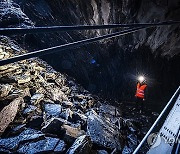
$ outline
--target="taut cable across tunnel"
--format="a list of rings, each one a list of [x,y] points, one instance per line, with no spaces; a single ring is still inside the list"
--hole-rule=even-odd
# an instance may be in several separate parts
[[[108,28],[108,25],[100,26],[74,26],[74,29],[71,27],[69,27],[69,30],[79,30],[96,29],[110,28],[125,27],[137,27],[135,28],[130,28],[123,31],[118,32],[101,36],[93,38],[83,40],[71,43],[53,47],[45,49],[32,52],[17,56],[8,59],[2,60],[0,62],[0,66],[8,64],[19,61],[19,60],[23,60],[27,59],[44,55],[49,54],[56,52],[74,48],[84,45],[92,43],[99,40],[111,38],[119,36],[124,35],[141,30],[147,28],[151,28],[151,27],[167,25],[180,24],[180,21],[169,21],[167,22],[158,23],[148,24],[128,24],[130,25],[123,24],[111,25],[110,24]],[[68,25],[65,29],[65,27],[59,27],[53,28],[47,27],[47,29],[45,28],[32,28],[28,29],[8,28],[1,28],[0,30],[0,34],[2,34],[6,32],[7,36],[8,34],[12,34],[13,30],[15,32],[17,31],[18,34],[26,33],[43,32],[58,31],[68,31]],[[49,29],[49,31],[47,31],[45,30]]]
[[[58,26],[42,27],[38,27],[20,28],[0,28],[0,35],[9,35],[22,34],[37,33],[58,32],[56,31],[61,32],[73,31],[80,30],[90,30],[103,29],[120,28],[129,28],[140,27],[158,26],[162,26],[176,24],[180,24],[180,21],[165,21],[167,22],[151,23],[141,23],[123,24],[119,24],[101,25],[87,25],[69,26]]]

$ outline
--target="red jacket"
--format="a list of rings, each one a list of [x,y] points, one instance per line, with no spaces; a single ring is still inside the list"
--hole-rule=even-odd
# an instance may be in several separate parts
[[[146,84],[140,85],[140,83],[137,84],[136,96],[135,94],[136,97],[144,99],[144,92],[147,86]]]

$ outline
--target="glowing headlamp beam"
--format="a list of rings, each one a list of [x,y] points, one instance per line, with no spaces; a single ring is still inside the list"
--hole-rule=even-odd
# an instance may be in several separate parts
[[[142,82],[146,79],[142,76],[139,76],[138,79],[139,82]]]

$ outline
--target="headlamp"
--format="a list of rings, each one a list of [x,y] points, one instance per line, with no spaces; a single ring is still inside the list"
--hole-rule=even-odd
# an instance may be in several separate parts
[[[138,79],[139,82],[143,82],[145,80],[144,76],[139,76]]]

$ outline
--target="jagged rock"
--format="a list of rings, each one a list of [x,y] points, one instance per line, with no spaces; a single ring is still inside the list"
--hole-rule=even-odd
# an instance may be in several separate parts
[[[43,94],[45,95],[46,94],[46,90],[42,87],[41,88],[39,83],[36,84],[34,84],[34,89],[36,89],[36,93]],[[43,100],[44,102],[45,97]],[[54,103],[54,102],[53,101],[53,103]]]
[[[77,105],[85,110],[88,109],[94,104],[92,100],[87,101],[89,100],[86,99],[84,99],[80,101],[79,102]]]
[[[32,96],[31,99],[31,104],[36,105],[44,98],[44,94],[36,94]]]
[[[90,154],[91,152],[91,150],[92,144],[90,140],[86,135],[83,135],[81,136],[75,140],[75,142],[73,144],[68,150],[66,154],[76,154],[74,153],[83,154]]]
[[[89,108],[93,107],[94,103],[94,100],[88,100],[88,106]]]
[[[120,139],[121,141],[120,136],[119,129],[114,125],[108,121],[104,118],[101,117],[94,112],[96,111],[91,111],[89,114],[87,122],[87,132],[91,139],[93,143],[98,144],[96,145],[101,146],[107,148],[112,149],[116,148],[120,150],[121,148]]]
[[[136,135],[134,134],[129,134],[128,136],[127,134],[128,143],[129,147],[133,149],[137,147],[138,145],[138,140]]]
[[[7,53],[5,52],[1,52],[0,50],[0,59],[6,59],[10,57],[11,56]]]
[[[62,113],[62,109],[61,105],[57,104],[45,104],[44,107],[44,121],[46,121],[51,118],[54,117],[58,117],[56,118],[60,117],[61,111]]]
[[[23,112],[23,114],[27,115],[33,112],[36,112],[34,111],[38,108],[37,107],[32,105],[28,105],[27,107]]]
[[[138,129],[134,124],[136,122],[131,119],[126,119],[125,121],[125,125],[127,125],[127,126],[131,132],[135,132],[139,130]]]
[[[79,102],[77,101],[73,101],[73,105],[74,104],[76,109],[80,110],[85,112],[86,108]]]
[[[54,101],[59,101],[57,100],[62,101],[60,100],[64,101],[68,101],[68,99],[66,95],[60,90],[56,89],[55,88],[52,92],[51,90],[52,98]]]
[[[16,150],[16,148],[20,145],[18,144],[26,142],[31,141],[37,139],[43,138],[44,137],[44,133],[43,135],[40,131],[38,131],[31,129],[26,129],[28,130],[24,130],[19,136],[9,138],[1,139],[0,140],[0,148],[3,148],[9,150]]]
[[[40,153],[47,152],[45,153],[52,152],[53,152],[55,148],[59,141],[59,139],[55,138],[47,137],[43,140],[37,141],[38,142],[27,143],[21,146],[20,147],[18,150],[19,153],[31,154],[34,153]]]
[[[67,107],[72,107],[73,105],[73,103],[69,101],[63,101],[62,104],[62,106],[66,107],[69,108]]]
[[[13,24],[16,27],[20,26],[21,27],[28,26],[32,26],[33,24],[29,19],[22,11],[19,7],[19,6],[12,2],[12,1],[8,3],[4,2],[6,1],[1,1],[1,5],[0,7],[4,9],[1,9],[1,12],[3,16],[3,19],[1,16],[1,21],[0,25],[4,27],[7,27],[11,25],[9,24]]]
[[[3,75],[10,73],[14,71],[17,71],[15,70],[19,68],[19,67],[15,65],[6,65],[4,66],[0,66],[0,74]],[[12,76],[12,78],[13,78],[13,77]]]
[[[121,114],[118,108],[114,106],[105,104],[102,104],[99,108],[100,111],[98,112],[102,113],[107,114],[118,117],[122,115]]]
[[[39,77],[38,82],[43,84],[47,82],[46,81],[41,75],[37,75],[38,79]]]
[[[122,151],[122,154],[129,154],[133,152],[133,149],[127,146],[125,146]]]
[[[0,88],[0,99],[2,97],[6,97],[9,93],[13,87],[12,85],[6,84],[2,85],[1,83]]]
[[[56,78],[57,78],[56,74],[54,73],[47,72],[46,75],[46,79],[50,79],[57,80]]]
[[[64,141],[62,140],[61,139],[55,148],[54,151],[56,153],[63,153],[65,151],[66,147],[66,145]]]
[[[0,66],[0,73],[3,74],[2,72],[5,70],[6,70],[11,66],[7,65],[3,65],[5,66]]]
[[[65,85],[65,83],[66,81],[60,76],[55,79],[55,83],[61,87],[64,85]]]
[[[3,154],[3,153],[7,154],[8,153],[12,153],[8,150],[3,148],[0,148],[0,152]]]
[[[80,136],[85,134],[85,131],[84,131],[79,128],[78,128],[71,126],[67,125],[63,125],[62,127],[66,132],[64,138],[65,141],[69,143],[73,142],[74,140]]]
[[[29,88],[25,88],[24,90],[23,88],[23,92],[22,95],[21,93],[22,97],[28,96],[31,97],[30,90]]]
[[[0,123],[0,135],[3,133],[8,126],[14,119],[17,113],[19,104],[23,102],[22,98],[17,98],[8,105],[3,108],[0,113],[0,120],[1,118]]]
[[[64,131],[62,131],[61,126],[67,122],[63,119],[59,118],[52,118],[51,120],[50,118],[50,122],[49,120],[46,125],[43,127],[42,126],[42,130],[41,128],[42,132],[51,134],[55,134],[61,136],[66,132]]]
[[[81,121],[82,121],[86,122],[87,120],[87,116],[83,114],[76,112],[76,114],[80,117]]]
[[[48,93],[49,97],[52,97],[50,98],[54,101],[60,101],[60,102],[64,101],[68,101],[68,97],[64,94],[65,93],[61,91],[59,87],[58,89],[57,85],[56,87],[54,83],[47,83],[45,87],[45,88]]]
[[[61,117],[67,120],[70,118],[72,118],[73,113],[74,115],[73,110],[72,112],[70,108],[68,108],[63,111],[62,112],[60,115],[60,117]]]
[[[121,115],[121,114],[118,108],[115,107],[111,105],[103,104],[99,107],[99,115],[107,119],[113,123],[115,123],[117,121],[118,117],[122,116]]]
[[[22,77],[18,79],[18,84],[22,84],[30,81],[31,80],[30,76],[25,75],[23,76]]]
[[[105,150],[99,150],[98,149],[97,154],[107,154],[109,153]]]
[[[23,124],[19,125],[12,129],[12,134],[17,134],[21,132],[25,129],[26,124]]]
[[[82,124],[86,122],[87,121],[87,117],[83,114],[80,114],[76,112],[72,112],[72,115],[68,117],[68,121],[75,123],[81,122],[80,123]]]
[[[32,68],[35,68],[33,69],[40,72],[45,71],[45,68],[44,68],[40,66],[36,66]]]
[[[3,70],[2,73],[9,73],[2,76],[6,79],[6,75],[13,79],[13,89],[6,98],[11,98],[21,95],[24,99],[27,105],[23,105],[22,109],[19,109],[20,113],[16,118],[12,126],[17,126],[17,124],[22,124],[26,123],[26,125],[20,125],[14,130],[14,134],[10,132],[11,137],[0,140],[0,149],[10,150],[10,152],[35,153],[55,153],[65,152],[65,142],[68,144],[68,147],[74,143],[72,147],[68,151],[68,153],[90,153],[92,144],[89,138],[86,135],[87,128],[94,144],[105,147],[100,149],[105,149],[107,148],[112,149],[115,147],[119,146],[117,139],[119,134],[117,132],[116,126],[112,125],[111,126],[109,121],[95,114],[94,121],[88,115],[84,115],[85,112],[94,105],[95,101],[93,97],[86,91],[82,88],[76,85],[75,81],[70,81],[67,77],[55,72],[51,67],[44,65],[39,59],[25,60],[14,64],[14,66],[9,65],[8,68]],[[24,132],[25,127],[34,128],[43,131],[24,133]],[[45,137],[45,133],[48,136],[57,136],[65,141],[55,138],[49,138]],[[30,80],[23,79],[23,72],[26,77],[30,77]],[[20,135],[13,137],[11,135],[15,135],[21,131]],[[11,56],[14,56],[14,50],[11,51]],[[6,84],[8,80],[3,80]],[[98,131],[103,134],[98,135]],[[98,110],[95,106],[94,110]],[[23,116],[23,113],[28,116]],[[23,109],[27,106],[27,109]],[[96,137],[92,136],[96,134]],[[15,84],[14,80],[17,81]],[[1,82],[2,78],[0,76]],[[87,127],[87,122],[89,123]],[[60,117],[65,119],[58,118]]]
[[[71,91],[69,87],[65,86],[62,86],[61,91],[65,92],[67,94],[71,92],[69,91]]]
[[[29,91],[28,90],[30,89],[26,88],[24,89],[16,89],[12,90],[11,94],[10,92],[8,96],[2,98],[2,100],[12,100],[18,97],[22,97],[22,98],[26,96],[29,96]]]
[[[42,116],[38,116],[34,115],[36,116],[32,116],[29,121],[28,124],[29,127],[32,128],[37,129],[41,129],[41,128],[43,121],[43,117]]]

